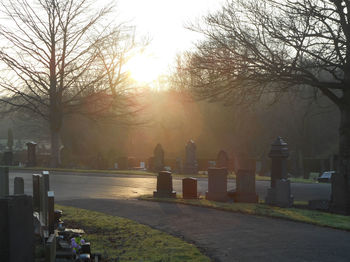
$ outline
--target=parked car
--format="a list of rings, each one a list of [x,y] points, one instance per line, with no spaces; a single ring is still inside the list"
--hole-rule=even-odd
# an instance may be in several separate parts
[[[321,182],[330,183],[331,181],[332,175],[336,172],[334,171],[325,171],[325,173],[324,171],[320,177],[319,176],[317,180],[319,181],[317,182]]]

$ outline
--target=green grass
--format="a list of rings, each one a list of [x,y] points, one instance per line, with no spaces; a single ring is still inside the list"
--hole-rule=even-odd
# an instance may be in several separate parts
[[[65,206],[57,205],[54,207],[63,210],[63,221],[69,225],[81,228],[87,233],[82,237],[91,243],[92,253],[99,252],[109,261],[195,261],[209,262],[210,258],[202,254],[197,247],[184,241],[179,238],[172,236],[160,231],[124,218],[107,215],[103,213]]]
[[[157,176],[157,173],[153,172],[138,170],[104,170],[82,169],[59,168],[34,167],[24,167],[10,166],[10,169],[32,170],[43,171],[49,171],[68,172],[87,173],[85,174],[92,173],[101,173],[116,174],[139,175],[153,176]],[[316,183],[316,181],[312,179],[296,178],[293,177],[289,179],[293,183]],[[198,174],[194,175],[182,174],[173,173],[173,177],[189,177],[189,176],[197,178],[207,178],[208,176],[204,174]],[[270,181],[270,177],[256,175],[256,181]],[[236,179],[236,175],[233,173],[228,174],[228,178],[232,179]]]
[[[160,198],[154,198],[151,196],[143,196],[139,198],[142,200],[165,202],[184,204],[212,208],[226,211],[235,212],[252,215],[257,215],[285,219],[294,221],[307,223],[320,226],[350,231],[350,216],[346,216],[319,211],[295,208],[283,208],[271,206],[261,203],[257,204],[241,203],[228,203],[211,201],[204,199],[186,199],[178,198],[174,199]],[[296,202],[295,204],[303,205],[307,204],[304,202]]]

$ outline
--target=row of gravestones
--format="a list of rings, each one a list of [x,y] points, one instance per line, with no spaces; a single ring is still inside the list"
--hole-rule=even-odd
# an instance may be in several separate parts
[[[198,174],[198,165],[196,157],[196,146],[195,141],[191,140],[186,144],[185,151],[186,155],[185,156],[185,162],[183,166],[180,158],[176,158],[176,166],[175,170],[177,173],[192,174]],[[155,154],[151,157],[149,161],[151,170],[158,172],[164,169],[164,151],[160,143],[155,148],[153,153]],[[227,167],[229,159],[225,151],[221,150],[218,155],[216,166],[219,167]]]
[[[74,261],[77,255],[74,253],[69,241],[72,237],[81,237],[83,230],[67,229],[63,227],[63,223],[60,219],[62,211],[58,210],[54,210],[54,192],[50,191],[49,172],[44,170],[41,174],[36,174],[32,175],[33,185],[33,197],[24,194],[24,183],[23,178],[17,177],[14,180],[14,195],[9,195],[9,172],[8,168],[0,168],[0,249],[0,261],[15,262],[30,262],[34,261],[34,251],[35,239],[39,238],[43,244],[45,251],[44,262],[55,262],[57,257],[63,261]],[[80,261],[98,261],[102,258],[100,254],[91,254],[90,247],[90,243],[84,243],[81,247]]]
[[[256,203],[259,201],[255,185],[255,170],[247,169],[239,169],[236,175],[236,190],[232,192],[227,192],[227,177],[228,173],[227,168],[208,168],[208,190],[206,193],[206,199],[214,201],[227,201],[232,198],[234,202]],[[291,193],[290,181],[287,179],[286,162],[289,155],[287,145],[279,136],[272,145],[271,150],[269,155],[272,159],[271,163],[271,186],[268,190],[266,199],[265,200],[267,204],[285,207],[290,207],[293,203],[293,197]],[[175,198],[177,193],[173,190],[172,181],[172,176],[171,172],[165,171],[160,171],[157,177],[157,189],[152,196],[159,198],[163,197],[170,198]],[[184,178],[182,181],[183,198],[198,198],[197,185],[197,180],[194,178]]]
[[[28,167],[32,167],[36,166],[36,145],[38,145],[34,142],[28,142],[27,144],[26,142],[27,148],[27,161],[26,166]],[[2,163],[6,166],[11,166],[14,164],[13,153],[12,151],[5,151],[3,155]]]

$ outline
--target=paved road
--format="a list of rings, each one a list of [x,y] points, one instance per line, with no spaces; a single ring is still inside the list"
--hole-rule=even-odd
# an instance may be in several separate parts
[[[119,198],[134,198],[144,194],[152,194],[156,187],[156,177],[128,175],[102,174],[80,174],[57,172],[50,172],[50,179],[51,189],[55,191],[56,199],[61,200],[83,198],[106,198],[110,199]],[[314,184],[292,183],[292,192],[296,200],[328,199],[330,195],[330,184]],[[11,171],[10,176],[10,191],[13,191],[13,180],[15,176],[20,176],[24,178],[25,182],[25,192],[32,195],[32,172],[18,171]],[[268,188],[271,182],[265,181],[256,181],[256,187],[259,198],[264,199]],[[198,178],[198,192],[204,195],[207,190],[207,178]],[[182,183],[181,178],[174,178],[173,181],[174,190],[180,193],[182,192]],[[228,190],[235,189],[235,180],[229,180],[228,186]]]
[[[139,195],[152,193],[156,186],[156,177],[98,174],[92,175],[51,172],[50,177],[51,189],[55,191],[56,201],[63,204],[104,212],[109,214],[128,218],[183,238],[195,244],[213,258],[214,261],[230,262],[239,261],[294,261],[350,261],[350,233],[346,232],[299,223],[269,218],[245,215],[204,208],[173,204],[142,201],[134,199]],[[292,184],[292,190],[297,200],[304,200],[322,198],[328,198],[330,191],[330,184]],[[22,176],[25,181],[25,193],[32,194],[32,181],[31,172],[23,172],[17,171],[10,175],[11,192],[13,187],[13,180],[15,176]],[[257,190],[260,197],[264,197],[270,182],[257,181]],[[199,192],[204,193],[207,189],[207,179],[199,179]],[[174,179],[174,189],[181,192],[181,179]],[[235,188],[235,182],[230,179],[228,189]]]
[[[133,200],[83,199],[60,201],[61,204],[69,205],[102,212],[109,214],[128,218],[183,238],[199,247],[212,257],[214,261],[231,262],[257,261],[262,262],[298,262],[303,261],[314,262],[350,262],[350,232],[336,230],[300,223],[263,217],[245,215],[198,207],[182,205]]]

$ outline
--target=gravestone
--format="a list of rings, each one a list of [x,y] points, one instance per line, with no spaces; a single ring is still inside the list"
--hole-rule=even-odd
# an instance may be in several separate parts
[[[164,168],[164,150],[162,148],[161,144],[157,144],[157,145],[154,150],[154,171],[157,172],[162,171]]]
[[[290,186],[290,182],[287,178],[287,159],[289,155],[288,147],[287,143],[283,141],[282,137],[278,137],[271,146],[269,156],[272,160],[271,161],[271,188],[268,189],[267,195],[265,199],[265,202],[270,205],[274,205],[287,207],[291,206],[293,202],[293,198],[290,193],[291,191]]]
[[[34,142],[28,142],[27,144],[26,142],[27,148],[27,167],[32,167],[36,166],[36,145],[38,145]]]
[[[0,251],[1,256],[0,261],[13,262],[34,262],[34,224],[33,220],[32,197],[24,195],[14,195],[12,196],[8,196],[0,199]]]
[[[52,233],[51,233],[46,242],[45,243],[45,262],[55,262],[56,260],[56,235]]]
[[[48,199],[48,226],[49,234],[53,234],[54,232],[55,217],[54,202],[54,191],[48,191],[47,195]]]
[[[43,224],[47,226],[48,224],[48,194],[47,194],[49,190],[49,175],[47,174],[43,174],[45,175],[41,175],[39,179],[40,205],[39,211],[40,215],[40,219]]]
[[[227,168],[209,168],[208,171],[208,192],[206,192],[206,198],[207,200],[220,201],[226,201],[228,200],[227,187],[227,175],[228,173]]]
[[[40,176],[42,176],[38,174],[34,174],[32,175],[33,193],[33,210],[39,212],[40,206]]]
[[[3,164],[7,166],[12,166],[13,164],[13,152],[11,151],[5,151],[3,157]]]
[[[153,171],[154,169],[154,157],[153,156],[149,158],[148,161],[148,170]]]
[[[182,163],[181,158],[177,157],[179,158],[176,158],[176,165],[175,172],[179,174],[183,173],[182,172]]]
[[[15,177],[14,180],[14,192],[15,196],[17,194],[24,194],[24,181],[22,177]]]
[[[220,168],[224,167],[228,168],[229,166],[229,158],[227,154],[224,150],[220,150],[218,154],[216,163],[216,167]]]
[[[291,207],[293,204],[293,197],[291,194],[291,192],[290,181],[285,179],[281,179],[276,181],[276,205],[282,207]]]
[[[3,197],[9,195],[9,171],[8,167],[0,167],[0,197]]]
[[[186,174],[197,174],[198,172],[198,166],[196,158],[196,145],[193,140],[189,140],[185,148],[186,154],[185,165],[183,171]]]
[[[258,201],[258,195],[256,194],[255,177],[255,172],[252,170],[239,169],[237,173],[236,180],[236,192],[233,193],[233,196],[234,202],[257,203]]]
[[[154,191],[153,196],[157,198],[176,198],[176,193],[177,192],[173,191],[172,180],[172,173],[168,171],[161,171],[158,173],[157,180],[157,191]]]
[[[197,197],[197,179],[193,178],[184,178],[182,181],[183,194],[183,198],[186,199],[196,199]]]

